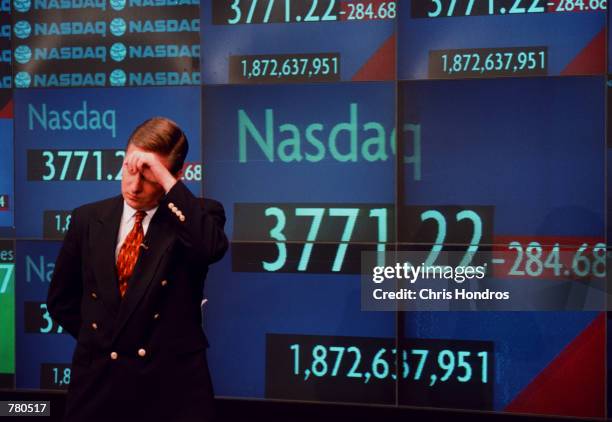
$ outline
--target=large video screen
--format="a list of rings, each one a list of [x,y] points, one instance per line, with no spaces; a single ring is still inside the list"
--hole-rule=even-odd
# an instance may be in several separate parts
[[[0,3],[0,389],[68,389],[75,340],[50,317],[45,302],[56,259],[75,207],[120,194],[121,169],[130,132],[144,120],[165,115],[180,125],[191,143],[182,179],[194,194],[221,201],[227,216],[225,231],[232,244],[224,258],[209,269],[202,304],[203,328],[210,343],[207,355],[216,396],[352,404],[381,404],[588,417],[606,416],[607,314],[573,307],[510,312],[449,309],[444,312],[366,310],[362,286],[364,255],[417,250],[432,261],[444,252],[485,253],[495,282],[586,285],[585,279],[605,280],[611,211],[610,130],[609,36],[606,0],[5,0]],[[542,290],[552,302],[559,292]]]
[[[420,125],[422,167],[421,180],[414,180],[409,172],[403,180],[406,205],[435,208],[446,217],[448,235],[442,242],[469,244],[474,240],[471,232],[464,237],[453,236],[456,217],[444,210],[446,205],[473,207],[482,230],[481,239],[474,239],[478,243],[506,245],[511,242],[539,241],[543,244],[558,242],[563,245],[603,242],[605,237],[605,94],[603,77],[499,79],[483,81],[442,81],[402,82],[400,86],[403,120]],[[402,237],[401,242],[439,243],[438,233],[431,237]],[[472,188],[477,180],[478,189]]]
[[[8,119],[0,118],[0,227],[12,227],[14,216],[14,203],[13,178],[14,174],[13,167],[14,158],[13,155],[13,119]]]
[[[200,85],[200,43],[199,2],[195,0],[164,0],[160,1],[142,0],[97,0],[75,1],[42,0],[13,0],[13,35],[14,79],[16,88],[101,87],[120,87],[186,85]]]
[[[395,403],[394,385],[389,373],[382,389],[365,363],[351,372],[350,365],[362,351],[354,347],[334,371],[312,366],[312,353],[324,353],[344,336],[358,337],[369,350],[392,342],[395,335],[395,313],[368,314],[360,311],[359,262],[361,250],[376,250],[388,242],[387,211],[393,209],[395,161],[391,141],[395,135],[394,86],[391,82],[364,85],[298,85],[290,87],[208,87],[204,89],[202,102],[203,152],[206,171],[203,187],[206,196],[217,198],[225,205],[227,216],[226,232],[232,240],[231,252],[211,271],[207,285],[206,328],[210,341],[219,346],[210,350],[209,357],[217,394],[227,396],[335,400],[340,393],[345,400],[375,403]],[[244,333],[238,336],[226,336],[227,330]],[[249,359],[240,358],[246,346],[249,351]]]
[[[290,83],[354,81],[375,80],[393,80],[395,76],[396,39],[395,24],[398,6],[396,0],[350,1],[328,0],[287,1],[243,0],[232,2],[204,0],[201,7],[202,35],[202,81],[206,84],[235,84]]]
[[[70,223],[70,211],[79,205],[120,194],[121,169],[128,137],[136,126],[148,118],[163,114],[181,125],[191,142],[184,179],[197,194],[200,190],[201,166],[198,114],[200,100],[198,88],[185,87],[176,89],[162,88],[134,89],[40,90],[18,90],[15,94],[15,159],[16,190],[20,192],[16,207],[22,210],[16,217],[17,236],[50,239],[62,238]]]
[[[15,251],[14,242],[10,240],[0,240],[0,333],[2,333],[2,340],[0,343],[0,388],[13,388],[15,384],[15,319],[16,315],[15,310]]]
[[[589,75],[605,73],[606,20],[607,0],[578,1],[566,0],[407,0],[398,3],[398,78],[403,79],[429,79],[482,78],[512,76],[528,76]]]
[[[34,389],[67,389],[70,382],[70,365],[75,341],[61,326],[51,319],[46,304],[47,291],[61,242],[33,241],[18,241],[16,247],[17,260],[15,267],[17,284],[15,288],[16,334],[16,364],[19,369],[16,374],[16,387]]]
[[[603,77],[582,77],[570,79],[550,78],[401,82],[399,87],[402,120],[420,125],[422,168],[422,178],[416,181],[409,172],[404,177],[400,235],[401,248],[408,250],[418,244],[429,244],[428,257],[461,245],[503,251],[505,259],[492,260],[494,278],[524,283],[530,280],[578,280],[586,275],[573,266],[550,270],[561,248],[566,254],[602,256],[606,248],[605,161],[605,94]],[[551,410],[550,396],[557,388],[554,380],[565,376],[569,390],[561,396],[592,397],[582,408],[568,403],[559,405],[565,414],[594,416],[602,414],[604,382],[602,349],[592,346],[605,337],[605,324],[597,312],[407,312],[404,318],[404,336],[408,338],[445,339],[445,352],[429,348],[421,377],[430,385],[427,394],[418,394],[408,385],[400,389],[398,402],[409,405],[459,407],[486,410],[503,410],[527,413],[547,413]],[[588,382],[577,372],[566,368],[578,361],[585,373],[591,374]],[[456,366],[461,353],[470,367],[470,377]],[[606,277],[599,266],[592,265],[588,275]],[[408,363],[417,365],[420,357],[409,350]],[[414,372],[406,375],[414,381]]]

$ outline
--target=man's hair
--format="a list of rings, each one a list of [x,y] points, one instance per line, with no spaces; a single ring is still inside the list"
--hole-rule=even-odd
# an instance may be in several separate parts
[[[147,151],[157,153],[169,159],[170,165],[170,172],[175,174],[183,168],[184,163],[188,150],[188,141],[186,135],[174,121],[164,117],[153,117],[140,124],[132,133],[129,138],[127,146],[133,145]]]

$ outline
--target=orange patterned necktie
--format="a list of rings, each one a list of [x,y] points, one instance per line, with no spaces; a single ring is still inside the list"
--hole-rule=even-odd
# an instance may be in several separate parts
[[[141,245],[144,237],[144,233],[142,225],[142,222],[147,213],[143,211],[137,211],[134,216],[135,220],[133,228],[129,233],[119,251],[117,262],[117,271],[119,282],[119,288],[122,299],[123,298],[127,289],[128,281],[132,274],[139,255]]]

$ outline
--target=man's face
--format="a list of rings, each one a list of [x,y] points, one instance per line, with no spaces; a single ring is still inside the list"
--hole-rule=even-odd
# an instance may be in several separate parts
[[[156,182],[150,169],[145,169],[144,171],[131,173],[124,163],[122,170],[121,191],[124,199],[128,205],[137,210],[147,210],[155,207],[165,192],[162,186]],[[126,152],[126,158],[131,153],[135,151],[148,152],[138,147],[130,144]],[[156,153],[154,153],[160,161],[166,168],[170,169],[170,164],[167,158]]]

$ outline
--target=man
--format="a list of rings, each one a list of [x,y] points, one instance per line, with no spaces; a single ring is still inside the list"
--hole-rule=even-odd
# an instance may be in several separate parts
[[[141,123],[130,136],[122,169],[121,196],[85,205],[74,210],[71,225],[58,256],[46,303],[52,317],[77,339],[67,400],[66,421],[156,421],[211,420],[213,393],[206,358],[207,341],[202,329],[201,307],[204,281],[209,265],[221,259],[229,246],[223,230],[225,217],[222,205],[215,201],[195,198],[180,180],[188,146],[186,137],[176,123],[164,118],[154,118]]]

